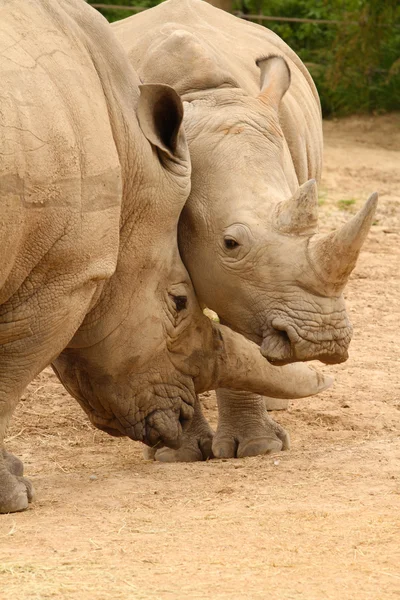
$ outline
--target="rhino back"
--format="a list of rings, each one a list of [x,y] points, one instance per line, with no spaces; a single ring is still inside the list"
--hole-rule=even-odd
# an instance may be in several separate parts
[[[257,58],[272,55],[280,55],[285,57],[291,69],[291,85],[280,107],[280,121],[294,164],[300,184],[312,177],[319,180],[322,166],[322,134],[320,105],[317,91],[308,71],[297,55],[276,34],[262,26],[241,20],[200,0],[169,0],[154,8],[113,24],[113,28],[136,69],[145,81],[162,81],[175,87],[183,98],[198,88],[202,76],[204,89],[234,85],[241,88],[254,97],[260,92],[260,73],[256,65]],[[203,58],[198,45],[194,52],[195,40],[203,48]]]
[[[67,12],[72,3],[67,0],[62,5],[44,0],[2,0],[0,10],[0,254],[4,259],[0,264],[0,304],[6,301],[39,264],[46,264],[42,269],[44,279],[62,270],[90,269],[85,276],[102,278],[111,274],[115,265],[118,242],[118,228],[121,198],[121,183],[120,164],[111,129],[107,104],[100,79],[80,28]]]

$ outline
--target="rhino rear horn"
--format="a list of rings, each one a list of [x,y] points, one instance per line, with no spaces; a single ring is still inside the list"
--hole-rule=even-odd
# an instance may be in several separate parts
[[[309,256],[312,266],[325,282],[340,286],[344,286],[350,274],[354,268],[362,246],[370,229],[377,205],[378,197],[378,193],[373,193],[363,207],[351,220],[336,231],[326,235],[313,236],[310,240],[309,249]]]
[[[278,204],[275,214],[275,228],[280,232],[285,234],[308,235],[316,233],[318,225],[318,196],[317,187],[315,179],[311,179],[300,186],[294,195],[289,199]]]

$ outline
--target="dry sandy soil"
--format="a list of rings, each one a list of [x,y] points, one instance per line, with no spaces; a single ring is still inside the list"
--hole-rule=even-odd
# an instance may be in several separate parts
[[[8,448],[22,458],[37,490],[37,500],[26,513],[6,515],[0,518],[0,596],[1,600],[63,598],[74,600],[141,599],[236,599],[373,600],[400,599],[400,343],[400,115],[325,122],[326,158],[321,194],[321,220],[326,231],[349,218],[371,191],[378,190],[381,196],[380,208],[365,249],[347,291],[348,306],[355,328],[349,362],[328,370],[336,375],[336,385],[321,396],[291,403],[290,410],[274,415],[292,434],[292,451],[273,456],[173,465],[145,462],[138,444],[112,438],[92,428],[81,411],[48,370],[41,374],[30,386],[17,411],[8,435]],[[215,425],[217,416],[212,393],[203,398],[208,416]]]

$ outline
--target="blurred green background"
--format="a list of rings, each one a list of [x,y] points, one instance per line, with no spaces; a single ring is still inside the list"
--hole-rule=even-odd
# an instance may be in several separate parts
[[[342,21],[337,24],[280,22],[263,21],[263,24],[274,31],[288,43],[307,65],[319,90],[324,117],[370,112],[379,113],[400,109],[400,0],[212,0],[213,4],[248,15],[264,15]],[[112,5],[122,5],[149,8],[163,0],[101,0],[101,4],[107,4],[111,8],[99,9],[110,22],[124,18],[134,13],[115,9]]]

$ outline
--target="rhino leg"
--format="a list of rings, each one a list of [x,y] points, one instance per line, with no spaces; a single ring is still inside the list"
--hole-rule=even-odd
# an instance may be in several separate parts
[[[283,428],[269,417],[263,397],[248,392],[234,391],[226,389],[218,389],[217,394],[219,417],[218,428],[213,440],[212,449],[215,458],[238,458],[265,454],[288,449],[290,444],[289,436]]]
[[[202,412],[200,403],[198,397],[194,409],[194,415],[188,427],[184,432],[182,439],[182,443],[179,449],[175,450],[165,447],[159,449],[153,448],[146,448],[144,452],[145,458],[163,462],[188,462],[203,461],[213,457],[212,452],[212,441],[214,433],[210,427]]]
[[[4,461],[6,467],[11,474],[17,476],[23,476],[24,466],[21,460],[12,454],[8,452],[3,449],[2,454]]]
[[[18,458],[1,448],[1,443],[4,435],[6,423],[7,423],[11,414],[14,403],[0,403],[1,410],[0,413],[0,513],[18,512],[26,509],[34,497],[34,493],[32,485],[29,480],[23,477],[23,463]]]
[[[54,284],[42,287],[26,301],[18,303],[18,298],[13,298],[1,306],[2,311],[0,325],[7,323],[7,328],[0,329],[0,372],[0,513],[16,512],[26,509],[34,497],[32,484],[22,476],[23,468],[21,461],[5,450],[3,443],[7,426],[18,401],[27,385],[39,373],[58,355],[75,333],[87,312],[95,287],[91,282],[74,291],[61,279],[55,279]],[[59,286],[64,293],[58,292]],[[39,311],[37,307],[45,307]]]

